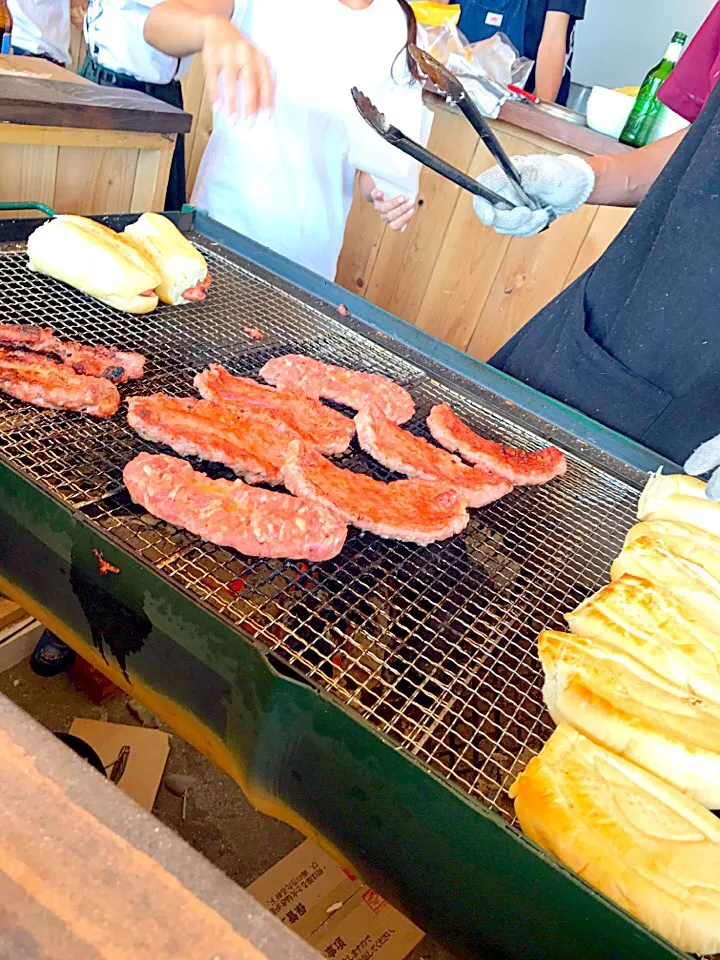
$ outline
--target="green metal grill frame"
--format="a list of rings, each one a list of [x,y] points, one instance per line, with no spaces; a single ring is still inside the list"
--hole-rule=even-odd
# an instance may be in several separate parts
[[[90,659],[97,663],[98,629],[111,624],[143,635],[143,647],[127,663],[125,681],[111,652],[105,669],[226,768],[260,808],[287,820],[336,849],[378,890],[460,957],[543,957],[566,960],[626,957],[643,960],[684,957],[582,881],[489,810],[415,760],[353,712],[288,671],[282,662],[267,656],[248,633],[227,624],[87,522],[79,512],[65,508],[17,470],[0,461],[0,583],[9,592]],[[637,478],[663,462],[655,455],[349,294],[313,276],[205,218],[185,214],[177,222],[275,274],[279,285],[294,285],[330,308],[346,303],[359,330],[395,352],[418,351],[427,364],[518,406],[518,414],[551,422],[588,444],[585,454],[606,469]],[[120,576],[100,576],[93,550],[121,569]],[[34,224],[24,220],[6,228],[5,235],[22,239]]]

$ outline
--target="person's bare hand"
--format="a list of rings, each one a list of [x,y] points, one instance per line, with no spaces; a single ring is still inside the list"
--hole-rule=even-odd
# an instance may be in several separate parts
[[[224,95],[223,104],[229,116],[236,114],[238,98],[238,88],[242,86],[244,107],[243,118],[249,117],[261,110],[271,110],[274,98],[274,88],[270,68],[267,60],[230,21],[221,17],[210,15],[204,21],[204,40],[202,56],[205,69],[207,89],[212,102],[217,103],[220,98],[220,82],[222,78]]]
[[[70,9],[70,16],[72,25],[76,28],[82,28],[86,12],[88,0],[71,0]]]
[[[397,231],[404,231],[416,210],[415,200],[409,200],[403,196],[399,196],[387,201],[383,192],[376,188],[371,191],[371,200],[382,221],[386,223],[390,229]]]

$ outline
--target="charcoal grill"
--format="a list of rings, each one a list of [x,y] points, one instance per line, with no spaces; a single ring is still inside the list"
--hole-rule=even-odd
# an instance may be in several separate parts
[[[553,441],[568,453],[568,477],[545,487],[519,490],[474,515],[466,532],[450,541],[421,548],[351,531],[340,557],[320,565],[244,558],[148,516],[131,503],[120,479],[123,466],[140,451],[159,449],[137,438],[120,414],[108,421],[34,408],[0,397],[0,571],[2,587],[233,774],[255,803],[328,843],[423,926],[460,955],[571,958],[681,956],[529,843],[516,829],[506,790],[527,761],[540,750],[553,727],[542,706],[536,636],[543,627],[562,627],[562,615],[604,583],[633,518],[640,486],[659,458],[339,289],[327,284],[199,215],[183,214],[178,222],[207,256],[215,283],[207,302],[138,318],[120,314],[26,268],[24,246],[32,221],[6,221],[0,228],[0,280],[4,320],[47,324],[70,338],[143,351],[148,375],[120,392],[193,395],[192,378],[208,361],[222,362],[232,373],[253,377],[268,358],[293,351],[388,376],[410,389],[418,408],[409,429],[427,437],[424,419],[433,403],[447,400],[466,421],[489,437],[532,449]],[[384,480],[393,476],[353,446],[340,463]],[[121,569],[101,577],[93,549]],[[254,341],[242,328],[259,328],[264,340]],[[336,310],[341,300],[351,308],[348,318]],[[116,228],[133,218],[105,218]]]

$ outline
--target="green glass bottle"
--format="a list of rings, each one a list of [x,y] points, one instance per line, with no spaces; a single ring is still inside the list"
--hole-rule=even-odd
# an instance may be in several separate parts
[[[670,74],[679,58],[687,39],[687,34],[676,31],[662,61],[647,74],[639,91],[634,105],[619,139],[623,143],[631,146],[640,147],[650,142],[655,126],[663,111],[663,106],[657,95],[659,89]]]

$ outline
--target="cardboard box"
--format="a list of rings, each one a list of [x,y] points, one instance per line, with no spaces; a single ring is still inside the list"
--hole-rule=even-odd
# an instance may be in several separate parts
[[[423,932],[408,920],[378,894],[340,866],[311,841],[305,841],[294,851],[267,872],[248,888],[248,892],[283,922],[330,960],[402,960],[424,937]]]
[[[99,755],[109,778],[148,811],[152,810],[163,775],[170,748],[169,735],[156,729],[77,718],[73,722],[69,732],[87,742]]]

